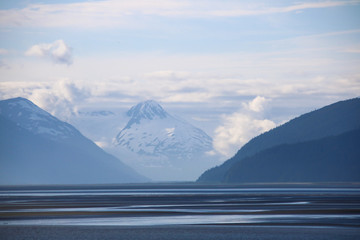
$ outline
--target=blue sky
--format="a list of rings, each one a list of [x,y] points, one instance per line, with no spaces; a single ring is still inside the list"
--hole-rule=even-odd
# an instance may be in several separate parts
[[[217,150],[230,156],[249,138],[296,115],[336,101],[359,96],[360,89],[360,0],[331,1],[231,1],[210,0],[192,1],[169,0],[101,1],[24,1],[0,1],[0,99],[21,96],[26,97],[45,109],[65,120],[68,113],[82,108],[127,107],[147,99],[155,99],[165,107],[206,130],[215,140]]]

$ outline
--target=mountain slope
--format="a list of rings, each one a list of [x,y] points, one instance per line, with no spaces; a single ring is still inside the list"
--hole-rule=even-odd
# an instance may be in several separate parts
[[[250,157],[264,150],[283,144],[291,144],[320,139],[329,136],[334,136],[356,129],[360,128],[360,99],[357,98],[344,101],[338,102],[315,111],[305,114],[290,121],[281,126],[273,129],[252,139],[240,149],[234,157],[230,159],[220,166],[210,169],[202,174],[198,180],[200,182],[220,182],[224,181],[228,171],[238,162],[247,157]]]
[[[163,155],[181,159],[187,158],[191,158],[199,152],[204,152],[212,150],[212,139],[203,131],[179,119],[173,117],[169,114],[158,104],[154,101],[150,100],[138,104],[130,109],[127,114],[131,118],[125,127],[125,128],[120,131],[116,138],[116,145],[125,146],[130,150],[137,153],[142,154],[157,156]]]
[[[18,98],[0,101],[0,157],[1,161],[0,178],[0,184],[61,184],[106,183],[141,182],[147,180],[112,155],[105,152],[84,136],[72,126],[57,119],[27,100],[22,98]]]
[[[117,149],[128,156],[129,161],[127,163],[137,169],[142,173],[156,180],[194,180],[202,171],[211,166],[215,165],[213,160],[205,154],[212,150],[212,140],[205,132],[178,118],[174,117],[168,113],[155,101],[150,100],[138,104],[130,109],[127,114],[130,119],[124,128],[118,133],[114,142]]]
[[[311,141],[294,144],[286,144],[267,149],[232,165],[231,169],[227,172],[223,182],[229,183],[280,182],[356,182],[360,181],[360,128],[337,136],[333,136]]]

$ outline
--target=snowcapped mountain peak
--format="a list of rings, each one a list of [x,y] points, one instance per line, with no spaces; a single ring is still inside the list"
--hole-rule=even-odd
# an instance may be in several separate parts
[[[212,150],[212,140],[206,133],[183,120],[174,117],[169,114],[156,102],[152,100],[147,100],[149,101],[142,102],[132,107],[127,113],[131,118],[125,127],[117,135],[114,143],[119,146],[123,146],[134,152],[141,153],[145,153],[148,155],[172,155],[175,150],[179,156],[186,152],[190,152],[192,153],[187,155],[194,155],[194,152],[200,152]]]
[[[156,101],[152,100],[148,100],[144,102],[142,102],[132,107],[127,113],[127,115],[132,118],[129,122],[127,127],[129,127],[133,124],[135,123],[139,124],[142,119],[146,119],[150,120],[157,119],[163,119],[168,117],[169,115]]]
[[[128,164],[141,171],[142,173],[155,180],[188,180],[197,176],[201,170],[214,165],[213,159],[210,159],[206,152],[212,151],[212,138],[203,131],[180,118],[173,116],[168,113],[156,102],[152,100],[140,103],[130,109],[127,114],[131,118],[127,124],[116,136],[113,142],[114,146],[121,155],[126,157]]]
[[[70,138],[80,134],[77,130],[70,125],[66,123],[59,120],[47,112],[43,110],[30,101],[24,98],[19,97],[16,98],[0,101],[0,115],[5,118],[14,122],[19,126],[33,133],[55,140],[61,138]]]

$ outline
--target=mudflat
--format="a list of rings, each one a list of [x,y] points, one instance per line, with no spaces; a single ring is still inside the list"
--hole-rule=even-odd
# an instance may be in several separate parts
[[[253,188],[234,186],[157,185],[120,186],[61,186],[0,188],[0,239],[124,239],[267,239],[360,239],[360,188]]]
[[[321,228],[305,227],[253,226],[200,226],[172,225],[170,226],[148,226],[144,227],[134,226],[130,227],[116,226],[0,226],[0,235],[2,240],[23,240],[27,239],[48,240],[77,240],[81,239],[94,240],[100,240],[104,239],[113,240],[117,239],[126,240],[154,240],[162,239],[185,240],[187,239],[192,240],[212,239],[216,240],[225,239],[230,240],[234,239],[249,240],[272,240],[276,239],[281,240],[301,240],[305,239],[310,240],[322,240],[335,239],[339,240],[360,239],[360,229],[356,228],[329,228],[325,227]]]

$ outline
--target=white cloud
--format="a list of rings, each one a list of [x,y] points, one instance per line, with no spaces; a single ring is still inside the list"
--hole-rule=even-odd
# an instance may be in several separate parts
[[[189,73],[185,72],[172,71],[168,70],[163,70],[165,71],[159,71],[148,73],[147,72],[144,76],[148,78],[159,79],[175,80],[176,81],[182,80],[188,77],[189,77]]]
[[[44,85],[40,87],[33,89],[27,97],[37,105],[47,111],[59,118],[63,120],[67,120],[72,114],[76,113],[77,109],[77,105],[90,96],[86,89],[77,86],[72,82],[66,79],[59,80],[59,81],[52,85]]]
[[[252,138],[258,135],[275,127],[276,125],[272,120],[260,118],[262,117],[257,114],[264,110],[263,105],[267,100],[264,98],[259,96],[250,101],[243,104],[244,108],[239,111],[229,115],[224,116],[222,125],[216,128],[215,131],[214,141],[213,144],[215,149],[220,153],[228,157],[230,157],[236,153],[240,148]]]
[[[68,46],[66,44],[63,40],[57,40],[52,43],[44,43],[32,46],[32,47],[25,52],[26,57],[27,56],[46,57],[51,59],[54,63],[71,65],[73,61],[72,52],[71,48]]]
[[[4,61],[0,58],[0,69],[10,69],[9,65]]]
[[[89,58],[77,58],[76,64],[71,67],[61,66],[40,61],[34,61],[30,58],[17,62],[10,59],[7,63],[12,69],[0,68],[1,81],[15,82],[20,81],[37,82],[50,82],[65,77],[78,82],[85,81],[92,94],[98,97],[105,98],[117,97],[121,94],[139,98],[152,98],[165,102],[208,102],[212,104],[234,104],[239,106],[239,100],[243,100],[247,96],[266,96],[273,99],[280,98],[307,98],[330,95],[345,96],[357,96],[360,88],[358,60],[343,58],[322,62],[322,58],[305,59],[301,58],[278,58],[261,55],[257,56],[228,54],[206,55],[185,55],[137,54],[113,57],[100,56]],[[260,97],[248,106],[248,110],[255,109],[261,110],[267,102]],[[347,79],[347,82],[339,81],[339,79]],[[170,71],[162,71],[162,69],[173,69]]]
[[[8,50],[0,48],[0,55],[7,55],[9,53]]]
[[[264,6],[266,7],[248,8],[240,8],[235,6],[233,9],[229,8],[227,9],[209,11],[209,15],[230,17],[247,16],[261,15],[281,13],[295,12],[296,13],[303,10],[321,8],[325,8],[341,6],[355,4],[359,4],[359,1],[320,1],[322,2],[308,3],[296,3],[292,5],[277,7],[272,7]]]
[[[85,103],[92,97],[88,88],[84,87],[82,83],[76,83],[68,79],[58,79],[57,81],[52,83],[48,82],[0,82],[0,100],[18,97],[23,97],[28,99],[35,103],[36,105],[52,114],[62,120],[67,121],[71,115],[76,114],[79,106]]]
[[[260,112],[264,110],[264,106],[267,101],[268,103],[268,99],[265,98],[260,96],[255,97],[252,101],[245,103],[243,103],[243,106],[247,109],[251,111],[258,112]]]
[[[9,51],[5,49],[0,48],[0,57],[4,56],[4,55],[8,55]],[[9,66],[0,58],[0,68],[9,68]]]
[[[121,26],[128,27],[132,22],[132,26],[143,25],[147,22],[139,22],[139,16],[152,16],[192,18],[227,17],[234,17],[292,12],[296,12],[308,9],[321,8],[325,8],[356,4],[360,2],[355,0],[341,1],[321,1],[313,3],[298,3],[274,7],[268,4],[255,4],[251,2],[239,1],[218,1],[206,0],[202,1],[170,0],[142,0],[130,1],[109,0],[105,1],[97,1],[59,4],[31,4],[24,8],[18,9],[0,10],[0,26],[22,26],[65,27],[83,27],[87,28],[96,27]]]
[[[101,148],[106,148],[110,146],[110,144],[108,142],[104,141],[94,141],[95,144]]]

